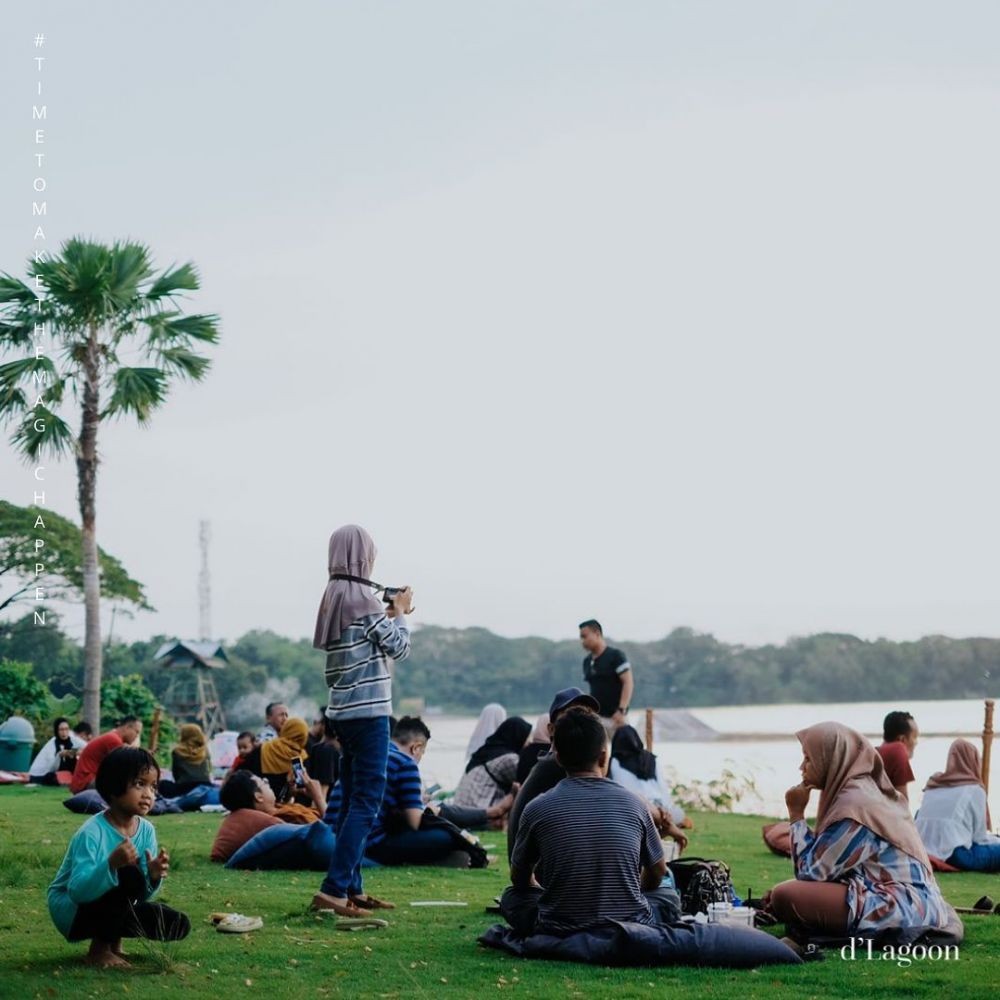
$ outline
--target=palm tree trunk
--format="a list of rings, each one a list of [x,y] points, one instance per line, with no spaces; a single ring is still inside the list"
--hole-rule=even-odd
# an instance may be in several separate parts
[[[83,365],[85,375],[82,397],[82,422],[77,451],[78,497],[82,528],[82,569],[85,613],[83,718],[99,732],[101,723],[100,690],[103,667],[100,622],[100,583],[96,523],[97,435],[99,419],[99,362],[97,344],[97,329],[92,326]]]

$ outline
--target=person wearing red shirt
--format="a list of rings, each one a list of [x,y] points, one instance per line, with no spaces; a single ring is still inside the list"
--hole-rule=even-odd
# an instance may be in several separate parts
[[[70,785],[70,790],[75,794],[93,786],[100,764],[111,751],[122,746],[138,746],[142,730],[142,722],[133,716],[127,716],[120,721],[115,729],[90,740],[80,752]]]
[[[883,743],[876,748],[882,759],[885,771],[891,783],[901,795],[908,800],[907,784],[915,779],[910,764],[918,739],[919,733],[918,727],[912,715],[903,711],[892,711],[885,717],[883,725]]]

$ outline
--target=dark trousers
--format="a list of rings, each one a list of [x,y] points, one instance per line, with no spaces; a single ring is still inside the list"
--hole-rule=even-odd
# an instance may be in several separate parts
[[[537,924],[539,899],[543,890],[539,888],[530,888],[519,891],[510,885],[503,893],[500,904],[501,913],[516,933],[525,937],[534,933]],[[676,890],[669,887],[662,887],[642,893],[652,909],[654,923],[666,925],[676,922],[680,917],[680,899]]]
[[[342,750],[340,775],[341,801],[336,827],[336,841],[328,872],[321,886],[321,892],[338,899],[363,893],[361,866],[368,836],[376,820],[385,791],[389,736],[389,721],[387,716],[373,718],[336,721],[335,728]]]
[[[125,937],[141,937],[158,941],[183,939],[189,934],[191,927],[188,917],[166,905],[143,901],[146,889],[145,877],[137,866],[130,865],[118,869],[119,885],[96,900],[79,905],[69,936],[70,941],[93,939],[104,942],[113,942]]]
[[[439,813],[441,817],[450,821],[460,828],[469,830],[486,828],[488,824],[488,818],[485,809],[456,806],[446,802],[441,805]]]
[[[442,860],[456,850],[455,840],[448,831],[441,829],[411,830],[388,836],[377,844],[369,847],[366,852],[368,857],[382,865],[433,864]]]

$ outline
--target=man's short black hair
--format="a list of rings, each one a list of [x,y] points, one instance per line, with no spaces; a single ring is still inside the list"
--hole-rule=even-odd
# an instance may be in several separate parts
[[[127,715],[120,718],[116,722],[116,729],[130,724],[134,725],[140,722],[137,716],[133,715]]]
[[[160,768],[152,754],[147,749],[128,747],[118,747],[110,752],[99,765],[95,780],[95,788],[103,799],[110,803],[112,799],[124,795],[129,785],[147,771],[155,771],[158,782],[160,774]]]
[[[573,707],[567,710],[560,715],[554,727],[553,744],[559,763],[569,772],[581,771],[594,767],[607,744],[607,734],[603,724],[594,712]]]
[[[603,635],[603,629],[600,623],[595,619],[589,619],[579,624],[578,628],[580,629],[589,628],[595,631],[599,634]]]
[[[883,723],[883,736],[884,742],[889,743],[896,741],[899,737],[909,735],[912,727],[913,717],[910,713],[898,710],[887,713]]]
[[[259,787],[251,771],[245,770],[238,770],[231,775],[223,785],[220,791],[220,803],[231,812],[246,808],[253,809],[255,805],[255,798]]]
[[[265,710],[265,718],[269,718],[273,711],[276,706],[287,704],[284,702],[279,700],[274,702],[268,703]]]
[[[237,738],[237,742],[245,738],[249,738],[253,742],[255,738],[254,734],[249,731],[243,731],[238,734]]]
[[[92,735],[93,729],[89,723],[85,721],[80,721],[73,728],[73,732],[79,735]]]
[[[392,739],[402,743],[409,743],[421,739],[428,740],[432,737],[430,730],[420,717],[405,716],[397,721],[392,733]]]

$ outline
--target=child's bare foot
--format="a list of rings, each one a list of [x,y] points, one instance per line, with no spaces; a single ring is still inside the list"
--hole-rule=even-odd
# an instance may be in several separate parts
[[[88,964],[101,968],[131,968],[130,963],[110,944],[94,940],[84,960]],[[120,940],[117,945],[120,949]]]

